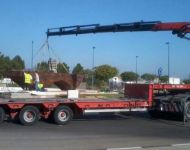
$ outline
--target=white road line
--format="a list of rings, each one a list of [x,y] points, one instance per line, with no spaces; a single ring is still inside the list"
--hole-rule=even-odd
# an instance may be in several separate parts
[[[129,118],[129,116],[117,113],[116,115],[123,118]]]
[[[190,146],[190,143],[185,143],[181,144],[172,144],[172,146],[177,146],[175,147],[180,146]]]
[[[109,148],[106,150],[131,150],[134,149],[132,150],[137,149],[141,149],[143,147],[127,147],[125,148]]]
[[[166,145],[157,146],[153,146],[147,147],[149,146],[141,147],[133,147],[119,148],[109,148],[106,150],[132,150],[141,149],[152,148],[165,147],[175,147],[186,146],[190,146],[190,143],[184,143],[180,144],[176,144]]]
[[[150,147],[123,147],[121,148],[109,148],[106,150],[131,150],[134,149],[132,150],[139,149],[150,148]],[[184,143],[180,144],[173,144],[169,145],[155,146],[151,146],[151,149],[152,148],[156,147],[154,148],[159,147],[171,147],[171,146],[175,147],[186,146],[190,146],[190,143]]]

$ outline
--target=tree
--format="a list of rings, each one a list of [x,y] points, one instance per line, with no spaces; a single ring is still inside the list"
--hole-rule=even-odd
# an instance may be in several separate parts
[[[12,69],[21,70],[25,68],[25,64],[21,57],[18,55],[16,56],[12,59],[11,59],[7,56],[3,55],[0,51],[0,78],[1,78],[5,75],[6,77],[6,72],[12,70]]]
[[[122,72],[124,73],[120,73],[122,74],[120,75],[123,81],[136,81],[138,79],[139,75],[133,72]]]
[[[102,65],[97,67],[96,67],[94,72],[95,78],[95,85],[99,87],[99,88],[104,87],[106,86],[104,85],[107,85],[108,80],[113,77],[117,75],[118,73],[118,69],[109,65]]]
[[[190,84],[190,75],[188,78],[183,80],[184,83],[186,84]]]
[[[10,58],[6,56],[4,56],[4,55],[0,53],[0,78],[2,78],[6,71],[10,70],[11,68],[10,62]]]
[[[11,61],[11,69],[21,70],[25,68],[25,64],[21,57],[18,55],[14,57]]]
[[[43,72],[48,72],[49,70],[49,66],[47,62],[43,61],[37,64],[37,70]]]
[[[106,82],[111,78],[117,75],[118,73],[118,69],[109,65],[102,65],[95,68],[95,78],[99,80],[102,80]]]
[[[84,74],[84,69],[79,62],[73,69],[72,73],[75,74]]]
[[[92,75],[93,71],[90,69],[85,69],[84,72],[84,78],[87,79],[92,77]]]
[[[64,62],[62,63],[58,63],[57,66],[57,72],[60,73],[69,73],[69,71],[70,67],[65,63]]]
[[[3,55],[0,51],[0,78],[2,78],[5,74],[6,76],[6,72],[13,69],[20,70],[25,68],[25,64],[21,57],[18,55],[16,56],[12,59],[11,59],[7,56]]]
[[[153,81],[156,77],[156,75],[148,73],[146,73],[142,75],[141,78],[147,81]]]
[[[106,84],[108,83],[102,80],[96,79],[95,82],[96,87],[102,90],[105,90],[106,89],[108,84]]]
[[[169,76],[165,75],[163,76],[162,76],[159,78],[160,82],[165,83],[169,82],[168,81],[168,77]]]
[[[185,79],[182,81],[186,84],[190,84],[190,79]]]
[[[88,88],[90,88],[92,84],[92,75],[93,73],[91,69],[85,69],[84,72],[84,82],[86,82],[87,89]]]

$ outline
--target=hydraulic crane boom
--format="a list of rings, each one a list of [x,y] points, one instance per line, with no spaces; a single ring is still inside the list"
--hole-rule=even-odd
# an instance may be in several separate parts
[[[141,21],[141,22],[127,23],[108,25],[93,24],[89,25],[81,25],[62,27],[56,28],[52,28],[47,30],[47,37],[51,36],[66,35],[71,35],[76,34],[74,35],[82,34],[95,33],[114,32],[126,32],[145,31],[172,31],[172,33],[177,35],[179,37],[183,38],[190,39],[190,38],[185,35],[188,33],[190,33],[190,22],[179,22],[163,23],[159,21],[151,22],[146,22]]]

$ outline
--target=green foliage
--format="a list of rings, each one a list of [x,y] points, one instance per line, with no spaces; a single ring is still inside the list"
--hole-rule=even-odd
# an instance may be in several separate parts
[[[97,67],[96,67],[94,72],[95,78],[95,85],[99,88],[103,88],[108,85],[107,84],[107,83],[109,79],[117,75],[118,73],[118,69],[109,65],[102,65]]]
[[[47,62],[43,61],[37,64],[37,71],[45,72],[49,72],[49,66]]]
[[[97,80],[101,80],[106,82],[111,78],[117,75],[118,73],[118,69],[109,65],[102,65],[95,68],[95,77]]]
[[[167,83],[168,81],[168,76],[166,75],[162,76],[159,78],[159,79],[161,83]]]
[[[139,75],[133,72],[122,72],[124,73],[120,73],[122,74],[120,75],[123,81],[136,81],[138,79]]]
[[[88,69],[85,69],[84,72],[84,81],[86,82],[87,88],[90,88],[92,83],[92,74],[93,74],[92,70]]]
[[[107,82],[103,80],[96,79],[95,82],[95,86],[100,89],[105,89],[107,86]]]
[[[5,56],[1,54],[0,55],[0,77],[1,79],[6,71],[11,69],[10,62],[10,58]]]
[[[91,78],[92,77],[92,73],[93,73],[91,69],[85,69],[84,71],[84,75],[85,79]]]
[[[185,83],[186,84],[190,84],[190,79],[186,79],[182,81]]]
[[[1,78],[5,75],[7,71],[14,69],[16,70],[20,70],[25,68],[25,64],[24,62],[19,55],[16,56],[12,59],[8,58],[10,57],[3,55],[0,51],[0,78]]]
[[[64,63],[58,63],[57,66],[57,72],[60,73],[68,73],[70,68],[67,64],[63,62]]]
[[[84,74],[84,69],[79,62],[73,69],[72,73],[75,74]]]
[[[190,75],[188,78],[183,80],[184,83],[186,84],[190,84]]]
[[[153,81],[156,77],[156,75],[148,73],[146,73],[142,75],[141,78],[147,81]]]
[[[57,66],[57,72],[60,73],[68,73],[69,71],[69,67],[66,63],[62,62],[64,63],[58,63]],[[50,70],[49,71],[49,66],[47,62],[43,61],[37,64],[37,70],[43,72],[49,72]]]
[[[25,68],[25,64],[21,57],[17,55],[17,56],[14,57],[11,61],[11,69],[21,70]]]

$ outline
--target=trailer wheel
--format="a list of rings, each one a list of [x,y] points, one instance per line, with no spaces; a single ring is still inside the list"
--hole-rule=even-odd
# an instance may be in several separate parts
[[[185,114],[188,120],[189,118],[190,120],[190,101],[188,101],[187,103],[186,101],[185,108]]]
[[[73,116],[73,111],[67,106],[58,106],[53,113],[53,118],[55,123],[59,125],[64,125],[68,123],[72,120]]]
[[[19,115],[19,119],[20,123],[26,126],[34,125],[39,119],[40,118],[39,114],[40,114],[38,109],[34,106],[26,106],[20,111]]]
[[[5,117],[5,112],[3,108],[1,106],[0,108],[0,123],[2,123],[4,121]]]

